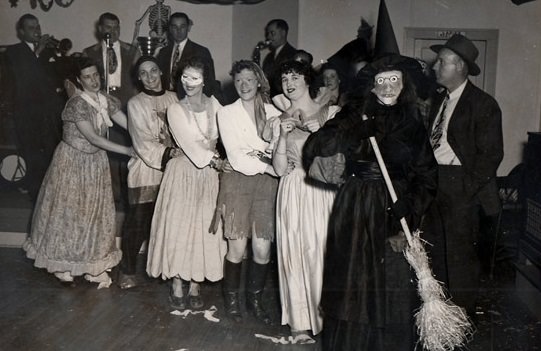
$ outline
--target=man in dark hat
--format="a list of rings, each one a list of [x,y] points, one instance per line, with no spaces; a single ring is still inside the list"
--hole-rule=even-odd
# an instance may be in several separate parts
[[[501,111],[495,99],[468,81],[468,75],[475,76],[480,73],[480,69],[475,62],[479,53],[474,44],[463,35],[455,34],[443,45],[434,45],[430,48],[438,54],[433,68],[438,82],[442,87],[434,100],[429,116],[429,126],[428,131],[439,171],[438,193],[426,219],[425,236],[434,245],[431,250],[433,266],[437,279],[446,283],[454,302],[458,305],[465,308],[469,315],[474,317],[480,270],[480,262],[475,248],[481,211],[486,215],[495,215],[500,211],[500,205],[496,184],[496,171],[503,157],[503,149]]]

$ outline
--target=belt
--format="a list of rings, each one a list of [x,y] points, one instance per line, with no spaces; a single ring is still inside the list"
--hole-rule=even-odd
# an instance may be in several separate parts
[[[116,86],[111,86],[113,87],[109,87],[109,91],[112,92],[120,90],[120,87]]]
[[[357,161],[359,162],[352,162],[347,165],[348,169],[357,177],[363,179],[376,180],[383,179],[383,176],[377,162]],[[391,164],[387,164],[387,169],[389,174],[392,179],[398,178],[402,178],[404,176],[404,172],[401,166]]]

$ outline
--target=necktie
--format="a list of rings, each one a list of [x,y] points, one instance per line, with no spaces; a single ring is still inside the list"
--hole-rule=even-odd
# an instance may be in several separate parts
[[[108,49],[107,47],[108,63],[108,72],[109,74],[113,74],[116,70],[118,66],[118,62],[116,54],[114,50],[114,49],[109,47]]]
[[[430,141],[434,151],[441,145],[441,138],[443,134],[443,130],[445,125],[445,121],[447,117],[446,114],[446,109],[449,98],[449,94],[447,94],[444,99],[442,105],[441,112],[437,121],[433,129],[430,137]]]
[[[178,77],[177,76],[179,68],[180,58],[180,53],[179,46],[175,44],[172,61],[172,65],[170,77],[170,82],[171,88],[175,89],[175,83]]]

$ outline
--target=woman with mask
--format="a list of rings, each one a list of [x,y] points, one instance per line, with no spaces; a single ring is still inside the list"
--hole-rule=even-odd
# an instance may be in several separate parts
[[[222,162],[216,149],[218,130],[216,122],[216,112],[221,106],[215,98],[206,96],[202,91],[207,83],[208,68],[203,61],[195,57],[182,64],[179,88],[180,102],[170,106],[167,112],[167,116],[172,136],[182,151],[182,155],[172,158],[167,164],[156,203],[151,229],[147,267],[148,274],[153,277],[160,276],[164,279],[173,279],[169,296],[171,307],[178,309],[190,308],[195,309],[203,308],[204,303],[200,293],[200,283],[207,279],[214,282],[223,278],[223,260],[226,253],[226,243],[223,238],[221,230],[210,234],[209,229],[214,214],[219,185],[218,174]],[[183,288],[183,281],[190,284],[186,292]]]

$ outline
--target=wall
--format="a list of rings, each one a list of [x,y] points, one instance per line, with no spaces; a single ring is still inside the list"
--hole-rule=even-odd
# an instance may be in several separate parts
[[[387,0],[386,4],[391,18],[399,46],[404,48],[404,27],[453,27],[499,29],[496,86],[496,97],[503,111],[504,144],[505,156],[499,170],[499,175],[506,175],[522,158],[523,144],[527,139],[527,131],[539,131],[541,126],[541,27],[541,0],[517,6],[508,0]],[[376,24],[379,0],[299,0],[299,47],[304,47],[311,51],[316,60],[327,58],[345,43],[354,38],[362,15],[369,23]]]
[[[53,34],[57,39],[70,38],[74,46],[73,51],[80,51],[84,48],[97,43],[94,35],[95,29],[95,23],[102,12],[114,12],[121,20],[121,40],[131,42],[134,28],[134,23],[150,5],[154,4],[155,0],[76,0],[69,8],[61,8],[55,4],[51,10],[44,12],[38,8],[32,11],[28,0],[20,0],[17,8],[10,8],[9,1],[1,1],[0,6],[0,44],[4,45],[18,42],[15,30],[15,23],[20,16],[25,13],[31,13],[39,18],[43,33]],[[180,1],[166,0],[165,4],[171,6],[173,12],[186,12],[195,23],[189,35],[190,39],[203,44],[209,48],[215,61],[216,73],[218,79],[228,78],[228,72],[231,65],[232,49],[232,6],[208,5],[197,5]],[[145,34],[142,27],[141,34]],[[221,33],[216,36],[212,33]]]
[[[506,0],[386,0],[399,46],[404,47],[404,27],[455,27],[499,29],[496,87],[496,97],[503,111],[505,156],[499,171],[499,175],[505,175],[521,160],[523,144],[527,139],[526,131],[539,131],[541,124],[541,23],[541,1],[536,1],[517,6]],[[355,38],[361,15],[374,25],[377,19],[379,0],[269,0],[256,5],[221,6],[217,5],[196,5],[181,1],[165,0],[176,11],[186,11],[194,20],[195,24],[190,35],[193,40],[207,45],[214,56],[218,80],[227,81],[232,60],[248,56],[259,38],[263,39],[263,28],[267,20],[283,13],[292,26],[291,41],[298,47],[312,52],[316,63],[332,54],[345,43]],[[28,0],[21,0],[17,8],[9,8],[9,1],[1,1],[0,6],[0,44],[8,44],[16,42],[14,26],[18,16],[30,11],[40,18],[43,32],[54,34],[56,38],[70,37],[74,43],[74,49],[79,50],[94,43],[94,22],[101,12],[110,11],[118,14],[122,23],[122,40],[131,41],[134,21],[155,1],[113,0],[75,0],[75,4],[66,9],[55,6],[51,11],[31,10]],[[295,16],[298,16],[298,42],[296,32]]]

